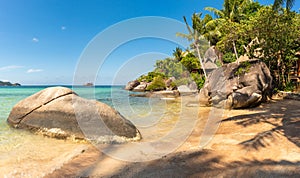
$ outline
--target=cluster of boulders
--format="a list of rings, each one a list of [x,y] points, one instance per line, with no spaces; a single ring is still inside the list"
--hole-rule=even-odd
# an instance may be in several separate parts
[[[147,87],[151,84],[151,82],[141,81],[141,82],[137,80],[133,80],[135,81],[129,81],[125,87],[125,91],[126,90],[137,92],[143,92],[147,91]],[[172,77],[166,80],[164,80],[165,86],[166,87],[162,90],[169,90],[167,91],[176,90],[177,88],[176,86],[172,86],[172,82],[176,81],[175,80],[175,79],[176,78]]]
[[[194,106],[215,106],[227,108],[245,108],[257,106],[262,102],[266,101],[268,97],[271,97],[272,91],[272,76],[266,64],[259,59],[250,59],[246,56],[242,56],[235,62],[223,65],[222,67],[216,68],[216,66],[210,65],[211,66],[208,77],[203,87],[200,91],[197,97],[197,103],[190,104]],[[133,91],[144,92],[149,84],[149,83],[135,80],[128,83],[125,89]],[[189,84],[176,87],[176,89],[180,95],[192,94],[198,92],[197,86],[194,82]],[[217,57],[213,51],[213,49],[206,51],[211,55],[207,55],[206,65],[210,60],[213,65],[216,61]],[[176,80],[172,78],[166,81],[166,85]],[[148,94],[142,96],[154,96]]]
[[[145,97],[153,96],[157,96],[158,92],[156,91],[161,91],[158,93],[162,93],[162,95],[163,97],[165,93],[169,93],[167,94],[170,95],[170,93],[174,93],[173,96],[185,95],[197,93],[198,91],[197,85],[194,81],[190,83],[187,85],[181,85],[177,87],[171,84],[176,80],[175,77],[170,77],[170,78],[164,81],[166,87],[162,90],[155,90],[150,92],[155,92],[152,94],[148,94],[150,93],[144,94],[132,94],[132,96],[147,96]],[[138,80],[134,80],[127,83],[126,87],[125,85],[125,90],[127,90],[137,92],[144,92],[148,91],[147,88],[150,84],[151,86],[151,82],[144,82],[146,81],[139,82]]]
[[[216,106],[228,108],[246,108],[256,106],[267,99],[271,95],[272,91],[272,77],[270,72],[268,68],[265,63],[258,59],[254,59],[250,60],[242,61],[227,64],[212,71],[212,72],[208,77],[203,87],[200,91],[198,97],[199,102],[201,106]]]
[[[128,83],[125,87],[126,90],[134,91],[138,92],[142,92],[146,91],[146,89],[149,84],[150,83],[144,82],[140,82],[137,80],[132,81],[128,82]]]

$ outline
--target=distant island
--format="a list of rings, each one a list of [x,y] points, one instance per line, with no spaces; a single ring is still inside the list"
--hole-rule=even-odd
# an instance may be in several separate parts
[[[21,86],[21,84],[17,83],[6,82],[0,81],[0,86]]]
[[[88,83],[84,84],[84,86],[94,86],[94,84],[92,83]]]

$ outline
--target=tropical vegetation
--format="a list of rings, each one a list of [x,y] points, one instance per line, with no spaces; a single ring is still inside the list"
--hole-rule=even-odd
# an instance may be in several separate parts
[[[204,17],[201,13],[194,13],[191,17],[191,28],[188,24],[188,20],[184,16],[184,21],[186,24],[189,34],[178,33],[177,35],[188,39],[191,43],[189,48],[183,50],[179,48],[175,49],[172,57],[157,61],[153,72],[141,77],[139,80],[153,81],[158,75],[160,79],[166,79],[170,77],[176,78],[176,80],[185,81],[180,83],[188,83],[194,80],[197,84],[198,88],[202,87],[207,75],[202,63],[204,51],[210,46],[214,46],[223,54],[222,62],[227,63],[236,61],[240,56],[245,55],[251,58],[259,58],[267,64],[273,77],[274,87],[278,90],[283,90],[291,87],[290,75],[297,60],[296,53],[300,51],[300,14],[291,10],[294,0],[275,0],[273,5],[265,6],[251,0],[224,0],[223,9],[218,9],[211,7],[207,7],[204,9],[214,15],[206,14]]]

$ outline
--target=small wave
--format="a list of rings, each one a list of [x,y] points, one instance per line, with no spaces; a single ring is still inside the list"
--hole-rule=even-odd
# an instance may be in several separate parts
[[[88,139],[91,143],[96,144],[122,144],[130,142],[135,142],[141,140],[141,136],[140,133],[137,133],[137,136],[133,138],[129,138],[122,136],[112,135],[108,135],[96,137],[91,137]]]
[[[97,98],[97,101],[112,101],[112,98]]]

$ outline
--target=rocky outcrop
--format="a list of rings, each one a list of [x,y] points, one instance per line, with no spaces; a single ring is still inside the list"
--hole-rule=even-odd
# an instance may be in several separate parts
[[[195,94],[199,91],[196,89],[192,89],[188,86],[186,85],[182,85],[178,87],[178,91],[180,94],[182,96],[194,94]]]
[[[142,97],[161,98],[159,99],[168,98],[175,98],[180,96],[180,94],[178,90],[173,90],[171,91],[165,90],[161,91],[159,91],[149,92],[137,93],[131,94],[128,96],[135,97]]]
[[[131,90],[137,92],[142,92],[146,91],[146,89],[149,84],[146,82],[140,82],[142,83],[138,83],[140,84],[138,85]]]
[[[176,81],[175,77],[171,77],[165,81],[166,89],[169,91],[178,89],[177,88],[177,87],[173,85],[172,84]]]
[[[132,90],[140,84],[141,83],[137,80],[132,81],[128,82],[126,86],[125,85],[125,90]]]
[[[88,100],[80,97],[70,89],[62,87],[52,87],[43,90],[21,101],[14,106],[7,120],[10,125],[16,128],[26,129],[40,132],[48,136],[58,138],[64,138],[71,137],[79,139],[97,139],[101,137],[113,137],[117,136],[132,139],[140,139],[141,137],[139,132],[135,126],[130,121],[126,119],[119,113],[108,105],[92,100]]]
[[[232,63],[224,65],[219,68],[214,70],[208,77],[203,87],[200,91],[198,98],[200,102],[200,105],[213,106],[211,105],[218,106],[228,108],[244,108],[256,106],[267,99],[267,97],[271,94],[272,86],[272,78],[270,72],[265,63],[258,59],[254,59],[246,61],[239,63]]]
[[[218,58],[217,52],[215,46],[211,46],[205,53],[204,55],[203,62],[204,68],[207,73],[209,73],[215,69],[218,68],[217,63],[218,60],[219,62],[219,56]]]

